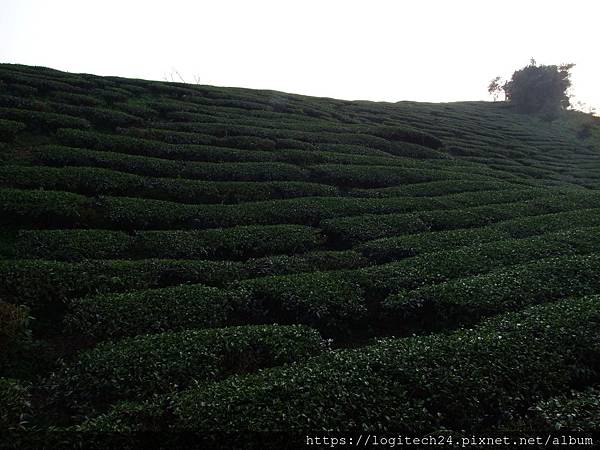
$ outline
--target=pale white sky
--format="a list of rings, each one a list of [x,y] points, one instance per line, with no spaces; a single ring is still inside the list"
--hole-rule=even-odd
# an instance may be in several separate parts
[[[489,99],[486,89],[488,83],[495,75],[509,76],[516,69],[526,65],[531,57],[544,64],[577,63],[573,73],[574,92],[578,98],[600,110],[600,62],[598,56],[600,2],[593,0],[504,0],[500,1],[472,0],[355,1],[349,0],[250,1],[218,0],[211,1],[95,0],[0,0],[0,61],[45,66],[67,71],[161,80],[176,68],[188,83],[198,76],[202,84],[271,89],[304,94],[349,99],[385,100],[448,101]]]

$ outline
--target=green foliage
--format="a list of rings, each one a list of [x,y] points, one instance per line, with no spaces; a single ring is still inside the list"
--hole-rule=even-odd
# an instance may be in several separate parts
[[[133,196],[187,203],[236,203],[246,201],[253,201],[312,196],[336,196],[340,194],[336,188],[322,184],[299,182],[216,182],[166,178],[152,178],[99,168],[77,167],[66,167],[60,168],[0,165],[0,185],[28,189],[62,190],[87,195],[102,195]]]
[[[562,213],[546,214],[503,221],[484,227],[411,234],[379,239],[360,244],[356,248],[360,253],[379,264],[413,256],[461,247],[476,246],[480,244],[512,238],[523,238],[555,231],[567,230],[575,224],[579,227],[600,226],[600,210],[595,209],[570,211]]]
[[[244,289],[226,290],[200,285],[180,285],[182,286],[137,291],[115,294],[105,294],[74,300],[70,305],[70,310],[65,319],[65,325],[68,330],[99,339],[160,332],[164,331],[225,326],[233,323],[232,313],[238,309],[240,305],[248,302],[248,294]]]
[[[2,302],[0,305],[0,347],[5,349],[12,343],[17,340],[27,337],[28,333],[27,327],[29,318],[27,309],[21,306]]]
[[[47,112],[7,108],[0,108],[0,119],[7,119],[13,121],[18,121],[26,124],[29,131],[36,132],[42,132],[53,131],[58,129],[67,127],[72,128],[90,128],[90,123],[84,119],[72,116]]]
[[[10,430],[21,430],[26,423],[27,419],[31,412],[31,405],[30,396],[27,388],[19,383],[17,380],[0,377],[0,429],[5,431]]]
[[[3,141],[9,142],[13,141],[16,135],[27,127],[23,122],[11,120],[0,119],[0,140]]]
[[[514,72],[511,79],[503,85],[503,89],[507,100],[521,111],[529,113],[540,112],[552,114],[558,110],[567,108],[571,103],[567,92],[571,85],[570,72],[575,64],[553,65],[537,65],[533,59],[528,66]]]
[[[162,258],[184,259],[188,258],[225,259],[236,260],[269,255],[302,253],[318,246],[323,240],[316,230],[310,227],[294,225],[275,225],[271,226],[253,226],[193,231],[158,231],[138,232],[132,235],[121,232],[102,230],[42,230],[20,231],[16,239],[17,254],[22,258],[34,258],[63,260],[98,259]]]
[[[105,151],[109,151],[135,155],[141,155],[176,160],[205,161],[213,162],[228,161],[237,162],[260,161],[275,161],[279,159],[276,153],[256,150],[252,151],[219,147],[207,145],[176,145],[153,140],[143,139],[128,136],[73,129],[64,126],[56,132],[56,136],[60,144],[76,147]]]
[[[223,381],[192,389],[175,398],[171,420],[149,421],[152,416],[161,412],[146,406],[128,405],[89,423],[85,428],[89,431],[112,431],[127,418],[127,430],[141,429],[149,425],[156,429],[190,430],[198,432],[279,430],[305,432],[316,429],[336,431],[385,431],[424,435],[441,429],[483,431],[548,396],[560,392],[567,386],[590,380],[600,367],[600,350],[597,339],[599,297],[590,297],[530,308],[519,312],[505,314],[487,321],[474,329],[461,330],[448,334],[384,340],[367,347],[343,350],[288,367],[268,369],[255,374],[231,377]]]
[[[314,175],[314,179],[325,183],[351,187],[373,188],[434,181],[457,177],[454,174],[431,170],[409,168],[405,169],[397,167],[377,166],[339,165],[321,165],[311,167]]]
[[[61,167],[66,166],[89,166],[109,169],[146,176],[185,178],[197,180],[230,181],[265,181],[288,180],[304,180],[308,178],[306,171],[292,164],[272,162],[211,162],[179,161],[101,151],[97,151],[59,146],[40,146],[35,149],[33,157],[35,161],[42,164]],[[215,153],[212,161],[223,161],[227,157],[222,153]]]
[[[242,315],[258,321],[265,320],[286,323],[301,323],[313,326],[327,334],[336,334],[345,331],[363,318],[366,312],[362,291],[357,284],[346,280],[334,273],[329,272],[316,272],[304,274],[259,278],[239,283],[250,292],[251,301],[242,306]]]
[[[138,125],[143,122],[141,118],[136,116],[112,109],[102,108],[95,106],[78,106],[62,103],[52,104],[52,109],[57,112],[78,117],[83,117],[101,129],[114,129],[117,127],[126,127]],[[66,125],[62,128],[74,128]]]
[[[342,252],[317,252],[290,256],[284,255],[251,259],[244,262],[193,260],[166,260],[154,259],[133,261],[113,260],[91,260],[74,263],[40,260],[10,260],[0,261],[0,297],[11,303],[24,303],[38,310],[45,308],[59,309],[66,300],[98,293],[118,292],[178,285],[184,283],[201,283],[216,286],[222,286],[237,280],[262,276],[276,275],[323,270],[352,269],[367,265],[367,261],[359,255],[351,251]]]
[[[0,64],[0,258],[0,376],[33,385],[33,421],[26,426],[42,431],[215,430],[370,430],[422,435],[443,430],[480,434],[516,426],[529,432],[565,410],[564,426],[593,426],[593,397],[572,403],[564,396],[571,387],[581,391],[598,380],[597,298],[546,304],[555,299],[600,292],[597,281],[600,216],[598,130],[590,118],[565,110],[552,123],[542,120],[558,108],[543,104],[540,116],[518,114],[514,105],[483,102],[440,104],[345,101],[247,89],[214,87],[65,73],[45,68]],[[473,330],[447,330],[499,313],[526,308],[539,302],[547,305],[494,319]],[[314,330],[334,339],[336,350],[312,359],[323,345]],[[83,447],[97,444],[91,435],[68,434]],[[11,412],[2,418],[14,427],[28,417]],[[582,422],[569,422],[577,402]],[[376,336],[412,336],[405,339],[377,341]],[[533,70],[518,80],[532,81]],[[67,434],[51,433],[56,442]],[[2,404],[23,404],[2,398]]]
[[[80,353],[72,363],[66,364],[46,382],[54,401],[86,410],[125,399],[142,399],[203,384],[229,376],[236,373],[251,372],[261,368],[285,364],[306,359],[323,351],[326,345],[315,330],[297,325],[285,326],[275,325],[246,326],[200,330],[190,330],[138,336],[114,342],[110,341]]]
[[[597,431],[600,427],[600,390],[596,387],[591,387],[579,392],[573,391],[569,394],[565,394],[542,401],[536,405],[533,411],[534,421],[533,419],[534,426],[541,430],[563,431],[592,432]]]
[[[427,286],[388,297],[383,306],[389,317],[396,317],[406,320],[413,320],[430,327],[440,327],[457,324],[472,323],[481,318],[509,310],[514,310],[534,304],[570,296],[578,296],[600,292],[600,281],[595,274],[600,270],[600,256],[596,254],[555,257],[497,270],[490,273],[462,279],[452,280],[435,285]]]
[[[510,199],[513,191],[507,191],[509,197],[505,199],[512,203],[495,204],[495,201],[503,201],[502,195],[495,192],[485,193],[478,201],[476,196],[448,197],[429,198],[430,202],[445,199],[445,205],[438,207],[422,207],[428,210],[407,214],[390,214],[380,213],[376,215],[365,214],[354,217],[344,217],[323,221],[321,225],[325,233],[335,240],[352,243],[371,240],[391,236],[425,232],[484,227],[502,221],[582,208],[592,208],[600,206],[600,196],[595,192],[574,192],[568,196],[558,191],[554,193],[540,191],[518,192],[515,198]],[[448,200],[455,200],[454,205],[455,209],[451,209],[451,204]],[[530,199],[522,201],[522,198],[528,195]],[[486,205],[468,207],[477,204]],[[459,205],[467,206],[462,209]]]
[[[571,230],[534,236],[529,238],[498,240],[476,244],[474,238],[472,245],[450,250],[433,252],[387,264],[364,268],[354,274],[371,296],[380,298],[384,295],[407,289],[431,289],[435,291],[440,287],[439,283],[461,277],[488,272],[503,267],[554,256],[561,256],[591,253],[597,251],[600,240],[596,235],[600,227]],[[385,303],[389,306],[395,303],[393,297]],[[456,282],[458,284],[462,283],[463,279]],[[412,302],[407,309],[413,307]]]

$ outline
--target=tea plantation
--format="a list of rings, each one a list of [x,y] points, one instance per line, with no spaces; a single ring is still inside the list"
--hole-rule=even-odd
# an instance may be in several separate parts
[[[278,431],[400,432],[420,436],[438,432],[488,433],[500,430],[599,430],[600,333],[600,122],[580,113],[566,112],[552,122],[513,111],[509,104],[478,102],[442,104],[345,101],[247,89],[214,87],[65,73],[45,68],[0,64],[0,427],[23,436],[52,430],[80,436],[102,432],[212,433]]]

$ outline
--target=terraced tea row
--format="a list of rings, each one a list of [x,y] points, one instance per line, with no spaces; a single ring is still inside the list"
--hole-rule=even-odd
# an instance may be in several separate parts
[[[368,240],[391,235],[430,229],[437,230],[481,226],[497,220],[598,206],[600,198],[594,191],[547,191],[507,192],[504,198],[498,192],[467,194],[443,197],[353,198],[313,197],[260,202],[251,202],[240,205],[191,205],[157,200],[102,196],[93,198],[66,192],[8,189],[0,189],[0,211],[3,215],[0,222],[4,226],[60,228],[74,228],[85,227],[129,230],[138,229],[210,228],[257,224],[296,224],[317,225],[328,218],[343,217],[322,224],[327,233],[341,240]],[[486,206],[474,211],[472,219],[461,209],[447,209],[486,203],[486,197],[506,200],[528,198],[532,200],[503,205]],[[410,215],[406,212],[424,210]],[[447,210],[437,213],[433,210]]]
[[[493,271],[503,267],[539,259],[530,266],[521,266],[501,272],[492,272],[488,277],[491,281],[476,291],[467,285],[464,294],[449,298],[467,302],[471,306],[460,318],[484,316],[511,309],[520,302],[526,304],[567,295],[581,295],[600,292],[600,285],[591,274],[600,268],[597,239],[587,240],[589,235],[599,235],[599,229],[582,229],[514,241],[510,240],[446,252],[433,253],[381,266],[338,272],[322,272],[258,278],[237,283],[231,289],[206,291],[206,286],[194,285],[91,297],[71,303],[67,321],[73,331],[102,338],[186,328],[220,326],[241,323],[302,323],[315,327],[328,335],[345,334],[384,307],[381,319],[393,321],[398,315],[394,313],[395,297],[371,306],[371,312],[367,310],[368,302],[377,302],[388,294],[470,275]],[[440,310],[439,314],[430,314],[429,303],[419,297],[406,303],[406,311],[422,308],[422,316],[439,325],[456,322],[449,307]],[[443,289],[443,283],[420,289],[425,292]],[[447,286],[464,286],[467,279],[461,278]],[[405,322],[413,327],[414,318],[405,312]],[[557,291],[569,279],[578,281]],[[521,291],[513,290],[511,286],[528,286]],[[489,300],[485,306],[482,297],[487,294]],[[494,297],[494,286],[500,292]],[[544,259],[553,256],[557,259]]]
[[[86,296],[96,293],[120,292],[193,283],[200,283],[212,286],[223,286],[242,279],[294,273],[358,268],[368,265],[368,260],[355,252],[344,251],[342,252],[317,252],[291,256],[283,255],[252,259],[244,262],[193,260],[165,260],[155,259],[131,261],[117,260],[88,260],[76,263],[41,260],[0,260],[0,294],[5,302],[29,305],[37,313],[41,309],[60,310],[69,299]]]
[[[329,353],[301,364],[265,370],[255,374],[235,376],[222,381],[195,388],[176,397],[171,407],[158,401],[151,403],[123,403],[104,416],[88,421],[80,430],[108,431],[185,429],[197,431],[258,430],[310,431],[316,428],[337,431],[391,431],[421,435],[442,429],[483,431],[501,422],[505,414],[518,414],[548,395],[560,393],[566,387],[592,382],[600,352],[597,342],[598,296],[575,300],[567,300],[503,315],[487,321],[474,329],[457,331],[449,335],[435,335],[383,341],[368,347]],[[346,404],[361,405],[357,408],[339,408]]]
[[[281,430],[290,434],[318,429],[384,431],[423,435],[441,430],[480,434],[560,424],[591,430],[600,360],[598,345],[600,244],[600,129],[576,112],[565,112],[552,123],[513,111],[503,103],[397,104],[313,98],[282,93],[63,73],[49,69],[0,64],[0,347],[0,427],[74,431],[192,431],[207,432]],[[57,440],[83,434],[53,433]]]

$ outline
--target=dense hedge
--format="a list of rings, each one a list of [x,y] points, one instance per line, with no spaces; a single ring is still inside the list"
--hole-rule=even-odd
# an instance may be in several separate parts
[[[218,327],[235,324],[236,320],[231,316],[241,306],[249,301],[248,292],[243,289],[227,290],[201,285],[182,285],[180,286],[111,294],[102,294],[72,301],[68,313],[65,318],[65,326],[68,331],[99,339],[185,329]]]
[[[31,342],[29,326],[29,310],[25,307],[0,301],[0,376],[14,376],[16,370],[18,373],[23,354]]]
[[[51,95],[51,99],[56,102],[79,106],[92,106],[92,107],[104,105],[104,102],[96,97],[89,95],[78,94],[66,92],[53,92]]]
[[[585,208],[596,208],[600,206],[600,197],[596,192],[572,191],[566,194],[559,192],[539,196],[539,191],[531,191],[532,199],[502,204],[494,204],[482,206],[474,206],[461,208],[457,206],[452,209],[440,209],[432,208],[428,211],[421,210],[415,213],[366,215],[354,217],[342,217],[324,221],[320,224],[324,231],[333,240],[349,243],[372,240],[385,237],[428,231],[438,231],[465,228],[475,228],[487,226],[493,223],[521,217],[535,216],[563,211],[569,211]],[[456,194],[461,199],[457,203],[465,205],[469,203],[477,204],[476,200],[470,196],[465,198],[465,194]],[[452,195],[447,197],[452,200]]]
[[[389,187],[385,188],[367,189],[352,189],[349,194],[360,197],[364,196],[373,197],[423,196],[425,197],[447,195],[465,192],[484,191],[494,191],[515,189],[515,186],[505,182],[499,181],[489,181],[479,180],[475,181],[465,180],[445,180],[441,181],[436,181]]]
[[[313,179],[320,182],[348,187],[361,187],[365,188],[372,187],[381,187],[453,179],[460,178],[455,173],[436,170],[382,166],[338,165],[324,165],[312,166],[310,168],[313,173]]]
[[[69,330],[98,338],[125,336],[158,331],[221,326],[238,323],[299,323],[311,325],[328,334],[345,333],[353,324],[362,319],[366,311],[360,287],[355,283],[350,282],[335,274],[324,272],[311,273],[259,278],[241,282],[232,290],[223,290],[197,285],[188,285],[115,294],[106,294],[80,299],[72,302],[65,321]]]
[[[72,363],[65,365],[45,383],[49,387],[54,400],[66,405],[87,409],[91,406],[108,405],[118,400],[150,398],[158,394],[181,390],[238,373],[251,372],[261,368],[280,365],[306,359],[325,350],[325,343],[315,330],[302,326],[258,325],[199,330],[190,330],[139,336],[122,340],[102,343],[92,349],[81,352]]]
[[[164,142],[170,144],[188,144],[211,145],[215,146],[253,150],[273,150],[277,147],[275,141],[259,137],[255,135],[241,135],[217,137],[209,135],[197,133],[179,132],[169,130],[133,128],[118,130],[125,135]]]
[[[34,132],[47,131],[53,131],[58,129],[67,127],[75,129],[79,128],[83,129],[90,128],[90,124],[87,120],[72,116],[47,112],[26,110],[0,107],[0,119],[7,119],[13,121],[18,121],[26,124],[26,129]]]
[[[97,167],[145,176],[168,177],[178,177],[199,180],[228,181],[265,181],[288,180],[307,180],[309,176],[307,171],[297,166],[291,164],[275,162],[208,162],[178,161],[108,152],[57,146],[41,146],[35,148],[33,152],[34,163],[60,167],[69,166],[86,166]],[[215,154],[216,161],[223,161],[223,155]]]
[[[31,403],[29,391],[26,387],[21,384],[17,380],[0,377],[0,429],[4,431],[19,430],[23,429],[25,423],[31,414]]]
[[[600,241],[600,227],[571,230],[520,239],[509,239],[477,244],[473,242],[471,246],[425,254],[391,263],[362,269],[352,274],[372,297],[381,298],[387,294],[397,292],[403,289],[413,289],[461,277],[488,272],[498,268],[549,257],[591,253],[597,251]]]
[[[0,347],[6,349],[10,344],[17,340],[25,338],[27,335],[27,325],[29,317],[27,308],[9,303],[0,302]]]
[[[235,162],[245,162],[254,161],[258,162],[277,161],[281,159],[276,153],[268,151],[250,150],[244,150],[205,145],[175,145],[149,140],[120,135],[115,135],[82,130],[62,128],[57,131],[56,136],[59,143],[70,146],[96,150],[118,152],[133,155],[156,157],[172,160],[201,161],[214,162],[224,161]]]
[[[238,260],[269,255],[303,253],[316,247],[324,241],[315,228],[297,225],[275,225],[271,226],[252,226],[194,231],[158,231],[138,232],[131,235],[122,232],[102,230],[27,230],[19,232],[16,241],[16,253],[21,258],[34,258],[64,260],[97,259],[121,259],[164,258],[183,259],[187,258],[228,259]]]
[[[236,138],[246,138],[254,135],[254,141],[264,143],[261,145],[267,145],[277,139],[292,139],[310,144],[324,144],[357,145],[386,151],[392,147],[391,143],[386,139],[370,134],[355,133],[342,130],[346,132],[328,132],[323,130],[316,132],[288,129],[281,129],[217,123],[195,123],[193,129],[193,133],[175,133],[169,130],[133,130],[133,133],[154,139],[169,141],[173,139],[181,143],[207,136],[214,136],[219,139],[225,140],[229,139],[236,143]],[[182,118],[190,120],[188,116]]]
[[[61,103],[52,103],[51,106],[54,111],[61,113],[86,119],[92,123],[97,127],[102,128],[114,129],[118,127],[126,127],[139,125],[144,122],[141,118],[121,111],[93,106],[74,105]],[[65,124],[64,128],[70,127]]]
[[[293,182],[216,182],[166,178],[152,178],[99,168],[79,167],[67,167],[59,168],[28,166],[16,166],[6,165],[0,167],[0,186],[28,189],[39,188],[74,192],[85,195],[111,195],[147,198],[187,203],[237,203],[241,201],[254,201],[313,196],[337,196],[340,192],[334,187],[315,183]]]
[[[536,405],[532,412],[533,420],[533,428],[537,430],[559,431],[562,432],[567,431],[586,432],[588,433],[595,432],[600,429],[600,389],[597,387],[590,387],[582,391],[573,391],[570,393],[543,400]]]
[[[274,225],[272,226],[251,226],[186,232],[182,231],[150,231],[136,234],[133,245],[135,253],[145,258],[159,257],[164,258],[198,258],[196,257],[227,259],[243,259],[278,254],[287,254],[302,253],[316,247],[324,241],[316,229],[309,227],[297,225]]]
[[[11,120],[0,119],[0,141],[12,142],[17,134],[26,128],[26,125],[22,122]]]
[[[242,305],[241,313],[246,320],[266,321],[272,321],[284,323],[299,323],[308,324],[317,328],[328,335],[346,332],[366,315],[366,307],[363,297],[363,292],[358,284],[344,279],[334,272],[314,272],[310,273],[258,278],[240,282],[240,286],[250,292],[251,301],[246,305]]]
[[[414,128],[403,126],[404,127],[394,126],[382,126],[380,127],[369,127],[364,131],[391,141],[402,141],[416,144],[434,149],[439,149],[444,145],[441,140],[429,133]]]
[[[510,238],[522,238],[549,232],[571,229],[575,223],[578,228],[592,226],[600,226],[600,209],[589,209],[521,218],[504,221],[484,227],[412,234],[380,239],[363,243],[357,246],[357,250],[370,259],[378,263],[383,263],[398,259],[465,246],[470,246]]]
[[[428,327],[442,327],[459,323],[471,323],[482,317],[520,308],[530,305],[568,296],[578,296],[600,292],[600,280],[597,275],[600,270],[600,254],[590,254],[550,258],[497,270],[489,273],[468,278],[463,278],[392,295],[386,299],[383,305],[385,315],[390,319],[395,318],[417,322]]]
[[[0,224],[16,226],[63,228],[78,227],[132,229],[212,228],[256,224],[293,224],[316,225],[325,219],[337,217],[376,213],[377,216],[346,217],[322,223],[325,231],[337,241],[356,241],[373,239],[391,234],[399,234],[427,229],[436,230],[481,226],[515,217],[536,215],[585,207],[590,208],[600,205],[600,196],[593,192],[585,193],[572,192],[568,195],[554,194],[516,203],[449,210],[444,208],[458,207],[465,202],[464,193],[455,196],[426,198],[408,197],[376,199],[364,198],[307,197],[303,198],[244,203],[240,205],[190,205],[150,199],[137,199],[122,197],[104,197],[94,198],[56,191],[28,191],[13,189],[0,189]],[[417,211],[421,211],[413,214],[393,214]]]
[[[75,194],[56,191],[26,191],[15,189],[0,189],[0,225],[17,227],[24,226],[46,226],[51,227],[76,226],[80,224],[90,225],[98,220],[91,208],[92,199]]]
[[[90,421],[80,429],[89,431],[118,431],[169,428],[206,432],[276,430],[308,432],[317,429],[336,431],[385,431],[419,435],[446,430],[484,431],[510,417],[517,415],[543,398],[563,391],[566,387],[591,381],[600,369],[600,349],[597,338],[597,323],[600,318],[600,297],[590,297],[529,308],[519,312],[505,314],[487,321],[474,329],[459,330],[454,333],[385,340],[371,346],[336,352],[288,367],[268,369],[255,374],[235,376],[222,381],[193,389],[176,397],[170,412],[146,405],[128,404],[116,409],[114,413]]]
[[[39,260],[12,260],[0,261],[0,297],[12,303],[27,304],[38,310],[45,306],[55,311],[66,299],[85,296],[96,293],[119,292],[130,290],[171,286],[183,283],[200,283],[216,286],[222,286],[233,281],[248,278],[323,270],[350,269],[362,267],[368,264],[365,258],[352,251],[342,252],[317,252],[291,256],[283,255],[252,259],[244,262],[191,260],[159,260],[155,259],[131,261],[111,260],[92,260],[75,263]]]

